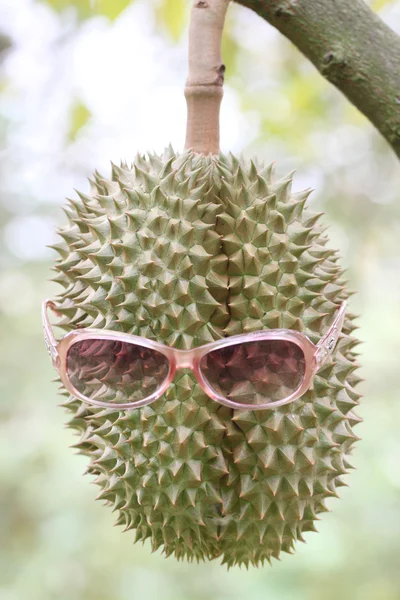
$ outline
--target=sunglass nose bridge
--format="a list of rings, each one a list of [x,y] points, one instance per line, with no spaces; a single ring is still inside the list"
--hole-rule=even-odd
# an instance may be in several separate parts
[[[176,364],[176,368],[178,369],[183,368],[188,368],[192,370],[194,370],[194,354],[192,351],[178,350],[175,355]]]

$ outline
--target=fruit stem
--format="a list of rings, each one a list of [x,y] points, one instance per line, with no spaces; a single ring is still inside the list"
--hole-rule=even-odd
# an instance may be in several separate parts
[[[219,115],[223,92],[224,74],[225,68],[221,58],[221,42],[224,23],[229,0],[193,0],[189,31],[189,71],[185,89],[185,94],[187,105],[187,124],[185,148],[203,154],[219,154]]]

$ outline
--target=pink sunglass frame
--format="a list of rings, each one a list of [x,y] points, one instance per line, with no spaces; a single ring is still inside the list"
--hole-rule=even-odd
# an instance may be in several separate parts
[[[45,299],[42,304],[42,316],[45,342],[48,352],[65,388],[74,396],[89,404],[107,408],[120,409],[139,408],[155,401],[163,394],[172,382],[178,369],[189,368],[194,374],[203,391],[212,399],[231,408],[250,410],[263,410],[285,405],[302,396],[309,388],[315,374],[333,352],[342,329],[345,316],[346,302],[343,301],[328,330],[316,345],[303,333],[288,329],[280,329],[264,330],[231,336],[188,350],[175,349],[162,343],[138,336],[109,330],[85,328],[75,330],[68,333],[57,343],[47,313],[48,307],[60,315],[53,300]],[[293,342],[302,350],[305,358],[305,370],[302,382],[296,391],[286,398],[260,405],[252,405],[236,403],[218,394],[207,381],[200,368],[200,362],[203,356],[212,351],[233,345],[263,340],[281,340]],[[87,339],[98,339],[118,341],[138,345],[155,350],[166,356],[169,362],[169,372],[164,382],[153,394],[142,400],[134,403],[112,404],[88,398],[76,390],[69,379],[67,371],[67,357],[69,348],[74,344]]]

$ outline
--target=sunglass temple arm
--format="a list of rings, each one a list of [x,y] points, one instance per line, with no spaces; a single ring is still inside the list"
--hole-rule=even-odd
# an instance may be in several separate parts
[[[48,307],[58,314],[60,314],[56,309],[55,304],[47,299],[42,302],[42,321],[46,348],[51,358],[53,366],[56,368],[58,367],[58,363],[59,357],[57,350],[57,343],[54,335],[48,318],[47,311]]]
[[[316,360],[318,369],[324,364],[333,352],[344,324],[345,314],[347,303],[343,301],[333,321],[328,330],[318,343],[317,346]]]

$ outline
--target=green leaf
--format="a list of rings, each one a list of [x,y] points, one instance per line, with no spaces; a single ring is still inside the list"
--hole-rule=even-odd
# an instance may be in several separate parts
[[[103,15],[107,17],[111,20],[115,20],[132,2],[132,0],[95,0],[94,5],[96,12]]]
[[[186,28],[188,20],[190,4],[187,0],[159,0],[158,6],[156,8],[156,17],[157,21],[165,30],[171,39],[175,42],[178,42]]]
[[[372,9],[375,11],[379,11],[386,6],[394,3],[393,0],[370,0],[370,4]]]
[[[73,141],[76,139],[77,135],[81,129],[85,126],[91,117],[91,113],[85,104],[78,100],[74,104],[71,111],[70,125],[70,129],[68,135],[69,141]]]
[[[79,20],[85,20],[101,14],[111,20],[115,20],[134,0],[41,0],[45,3],[52,7],[55,11],[60,13],[67,9],[72,7],[76,10]]]
[[[93,11],[92,4],[91,0],[41,0],[45,3],[52,7],[55,11],[60,13],[69,8],[73,7],[76,11],[78,15],[79,20],[84,20],[89,18],[93,15]]]

